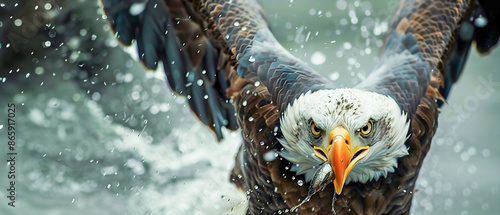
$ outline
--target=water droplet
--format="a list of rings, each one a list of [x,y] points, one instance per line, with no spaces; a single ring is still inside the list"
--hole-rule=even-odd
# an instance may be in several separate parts
[[[303,186],[304,182],[302,180],[298,180],[297,183],[299,186]]]
[[[340,74],[338,71],[336,71],[332,73],[329,75],[329,78],[333,81],[337,80],[339,78]]]
[[[325,63],[326,59],[326,55],[324,53],[317,51],[315,52],[311,55],[311,56],[310,60],[312,64],[317,65],[321,65]]]
[[[52,9],[52,5],[50,3],[46,3],[44,6],[45,11],[46,10],[48,10]]]
[[[51,42],[50,41],[46,41],[43,43],[43,47],[46,48],[50,47],[51,46]]]
[[[485,157],[489,157],[490,153],[491,152],[487,149],[483,149],[482,151],[482,155]]]
[[[266,152],[263,157],[265,161],[269,161],[268,162],[275,160],[278,154],[275,150],[271,150],[271,151]]]
[[[475,174],[477,170],[477,167],[474,165],[470,165],[468,168],[469,175],[470,174]]]
[[[248,120],[249,121],[251,122],[255,119],[253,117],[249,117]]]
[[[311,15],[315,15],[316,14],[316,10],[312,8],[312,9],[309,10],[309,14]]]
[[[21,19],[16,19],[14,22],[15,25],[19,27],[20,26],[21,26],[23,22],[22,21]]]
[[[474,147],[470,147],[468,150],[468,152],[470,156],[474,156],[476,153],[476,149]]]
[[[354,65],[356,62],[356,58],[348,58],[348,60],[347,61],[349,65]]]
[[[242,106],[246,106],[247,105],[247,101],[243,101],[242,104]]]
[[[197,84],[198,86],[202,86],[203,85],[203,81],[204,80],[201,79],[197,80]]]
[[[258,185],[255,185],[254,188],[257,189],[259,188]]]
[[[347,8],[347,4],[346,1],[342,0],[338,0],[340,1],[337,1],[336,6],[339,10],[345,10]]]
[[[95,101],[99,101],[101,98],[101,96],[99,92],[94,92],[91,97],[92,97],[92,100]]]
[[[145,3],[141,3],[143,2],[139,3],[135,3],[130,6],[129,13],[134,16],[136,16],[140,14],[144,11],[145,7]]]
[[[350,50],[352,47],[351,43],[350,42],[346,42],[343,44],[343,48],[346,50]]]
[[[479,28],[481,28],[485,27],[488,23],[488,19],[484,17],[478,17],[478,18],[474,20],[474,25]]]
[[[459,152],[460,152],[464,145],[464,143],[462,142],[458,142],[454,147],[454,152],[458,153]]]
[[[468,153],[465,152],[461,154],[461,158],[464,162],[465,161],[469,160],[470,157]]]
[[[255,62],[256,59],[252,56],[250,56],[249,61],[250,62]]]
[[[239,21],[236,21],[232,24],[237,27],[238,26],[240,25]]]

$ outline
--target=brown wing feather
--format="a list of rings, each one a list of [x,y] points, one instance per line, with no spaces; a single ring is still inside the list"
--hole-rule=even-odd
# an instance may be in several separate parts
[[[307,91],[322,89],[327,87],[323,77],[308,67],[290,54],[280,45],[269,30],[262,9],[256,1],[231,1],[216,0],[212,1],[193,1],[195,6],[207,20],[210,31],[209,31],[222,47],[225,47],[225,51],[229,56],[229,61],[235,66],[237,74],[229,74],[230,77],[241,77],[249,80],[253,83],[259,81],[260,84],[264,85],[272,96],[271,101],[275,104],[284,105],[278,107],[280,111],[285,109],[287,105],[293,102],[296,97]],[[229,80],[233,82],[236,80]]]
[[[190,108],[200,120],[215,132],[218,139],[222,138],[222,127],[237,129],[237,123],[234,114],[234,109],[230,103],[226,93],[229,84],[226,75],[227,69],[231,70],[233,68],[217,64],[219,59],[229,57],[223,53],[218,43],[211,38],[211,34],[207,34],[205,24],[200,14],[196,12],[188,2],[180,0],[151,0],[147,1],[135,0],[102,0],[105,12],[117,38],[125,45],[129,45],[136,41],[140,60],[148,69],[156,69],[159,63],[162,62],[168,82],[173,91],[187,97]]]

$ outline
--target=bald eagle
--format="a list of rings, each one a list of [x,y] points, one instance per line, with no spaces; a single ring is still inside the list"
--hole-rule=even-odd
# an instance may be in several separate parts
[[[169,85],[176,93],[186,96],[193,113],[221,139],[223,127],[234,130],[240,128],[243,139],[230,179],[247,194],[249,201],[248,214],[271,214],[293,212],[301,214],[403,214],[409,212],[413,191],[419,170],[437,127],[439,109],[462,70],[472,42],[476,42],[478,51],[486,54],[497,42],[499,16],[489,10],[492,3],[484,1],[407,0],[401,2],[390,22],[380,56],[381,62],[364,82],[349,88],[339,88],[292,55],[275,39],[267,24],[263,10],[255,0],[167,0],[102,0],[104,10],[118,40],[127,45],[136,43],[139,58],[147,68],[152,69],[163,66]],[[476,20],[487,19],[486,23]]]

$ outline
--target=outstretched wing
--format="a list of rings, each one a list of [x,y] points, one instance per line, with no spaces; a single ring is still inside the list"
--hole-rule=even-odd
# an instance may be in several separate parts
[[[235,92],[248,92],[241,89],[248,86],[240,82],[250,83],[257,86],[262,86],[271,96],[270,102],[277,106],[278,110],[283,110],[287,106],[278,106],[282,104],[286,105],[293,102],[295,98],[304,92],[311,90],[317,90],[326,86],[322,77],[293,56],[280,45],[268,28],[262,9],[257,1],[253,0],[247,1],[193,1],[194,8],[199,11],[208,23],[209,31],[221,46],[225,48],[225,53],[230,55],[228,60],[237,67],[236,74],[229,74],[228,77],[232,85],[230,91],[232,97]],[[240,98],[245,98],[241,93]]]
[[[454,30],[469,8],[468,1],[424,1],[410,0],[401,2],[399,7],[392,19],[388,31],[385,36],[385,42],[381,52],[381,59],[380,66],[362,83],[358,87],[387,95],[395,99],[402,111],[406,112],[411,125],[406,143],[409,155],[399,158],[397,169],[383,180],[364,184],[357,183],[347,187],[349,190],[351,202],[350,206],[360,214],[370,213],[377,214],[409,214],[415,184],[420,168],[429,149],[432,138],[437,128],[438,109],[436,99],[442,98],[431,83],[435,83],[434,79],[442,77],[438,67],[450,41]],[[351,200],[364,197],[365,201]]]
[[[102,0],[105,12],[117,37],[123,44],[129,45],[136,40],[139,57],[147,68],[154,69],[162,62],[169,84],[174,91],[187,97],[191,108],[199,119],[214,130],[218,138],[222,138],[221,127],[233,129],[237,127],[231,98],[237,98],[242,101],[236,104],[251,102],[239,93],[248,85],[262,85],[270,96],[274,104],[288,104],[302,92],[323,88],[322,78],[291,55],[280,45],[269,31],[262,11],[257,1],[224,1],[142,0]],[[244,109],[241,116],[248,116],[248,110]],[[285,106],[277,108],[282,110]]]
[[[173,91],[187,97],[190,108],[202,122],[213,130],[219,139],[222,138],[221,128],[226,127],[230,129],[236,129],[237,125],[234,108],[226,94],[229,84],[226,75],[228,68],[222,59],[227,58],[221,51],[221,47],[211,41],[206,31],[206,26],[199,15],[193,11],[191,6],[180,0],[165,1],[161,0],[103,0],[102,2],[105,12],[118,40],[127,45],[131,45],[134,40],[137,45],[138,56],[145,66],[150,69],[156,69],[158,65],[162,63],[169,84]]]
[[[448,50],[441,60],[443,60],[442,67],[439,67],[444,78],[438,91],[446,98],[449,94],[452,86],[458,79],[465,65],[468,54],[473,43],[476,43],[476,50],[481,54],[487,54],[497,45],[500,37],[500,14],[496,8],[498,8],[498,1],[479,0],[477,5],[472,5],[473,10],[469,10],[470,14],[469,17],[464,19],[456,28],[451,41],[447,48]]]
[[[401,3],[398,10],[391,20],[390,27],[385,39],[385,44],[382,50],[381,57],[381,64],[360,87],[376,91],[393,97],[404,111],[408,114],[408,118],[412,119],[422,98],[425,94],[431,81],[431,78],[442,78],[439,72],[439,68],[442,64],[442,59],[453,37],[454,32],[462,18],[470,7],[468,1],[424,1],[408,0]]]
[[[499,19],[498,13],[486,8],[492,6],[490,1],[428,1],[408,0],[402,2],[391,20],[390,28],[385,38],[385,43],[381,53],[381,62],[379,68],[364,82],[358,87],[380,92],[393,97],[404,111],[408,113],[410,120],[417,109],[423,96],[427,93],[431,93],[433,99],[438,99],[438,105],[442,103],[448,95],[453,84],[458,78],[464,67],[472,42],[476,42],[478,51],[485,53],[495,46],[500,35],[499,30]]]

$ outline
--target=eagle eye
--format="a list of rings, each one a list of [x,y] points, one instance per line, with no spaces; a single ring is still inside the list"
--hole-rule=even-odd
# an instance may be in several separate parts
[[[318,138],[321,136],[321,130],[314,121],[311,120],[310,127],[311,133],[313,137],[317,139]]]
[[[367,137],[371,135],[373,131],[373,120],[370,119],[366,124],[359,129],[360,135],[364,137]]]

